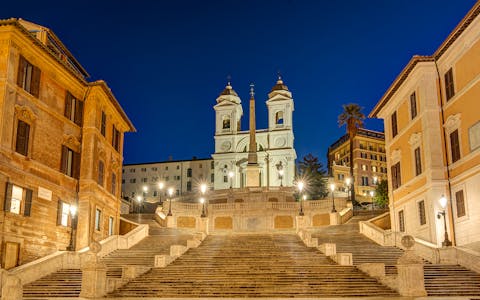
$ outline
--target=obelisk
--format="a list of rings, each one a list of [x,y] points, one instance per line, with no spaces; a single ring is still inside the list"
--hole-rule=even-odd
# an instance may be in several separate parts
[[[254,87],[253,82],[250,86],[250,100],[249,131],[250,139],[248,157],[248,163],[246,169],[246,187],[260,187],[260,178],[258,160],[257,154],[256,133],[255,107],[254,91]]]

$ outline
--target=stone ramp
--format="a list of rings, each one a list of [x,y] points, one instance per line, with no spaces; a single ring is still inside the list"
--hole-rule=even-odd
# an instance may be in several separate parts
[[[353,217],[347,224],[326,227],[321,229],[316,229],[312,231],[312,237],[318,239],[318,244],[327,243],[336,243],[337,252],[345,252],[352,253],[354,266],[364,263],[384,263],[386,267],[386,275],[394,275],[397,273],[396,266],[397,259],[404,253],[400,248],[381,246],[364,236],[359,232],[358,221],[365,220],[366,216],[362,215]],[[429,296],[480,296],[480,275],[461,266],[455,265],[451,265],[431,264],[427,262],[424,267],[425,288]]]
[[[268,297],[336,297],[373,295],[382,296],[396,296],[395,292],[385,287],[352,266],[337,266],[315,249],[305,247],[297,235],[291,234],[240,234],[236,235],[218,235],[210,236],[197,248],[190,249],[182,256],[165,268],[155,268],[135,279],[111,294],[110,297]]]
[[[116,250],[101,259],[107,266],[107,278],[121,278],[122,274],[122,267],[127,266],[154,267],[154,255],[166,254],[170,254],[170,246],[176,244],[186,245],[188,239],[193,239],[193,234],[188,231],[184,231],[176,229],[162,228],[157,230],[155,235],[150,235],[129,249],[124,249]],[[78,297],[80,293],[82,272],[78,269],[63,269],[49,275],[31,283],[24,285],[23,290],[24,298],[72,297]]]

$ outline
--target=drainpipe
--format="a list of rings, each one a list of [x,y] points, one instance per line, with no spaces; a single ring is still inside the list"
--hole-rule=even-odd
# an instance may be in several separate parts
[[[441,109],[442,126],[442,130],[444,141],[444,151],[447,170],[448,193],[450,199],[449,203],[450,215],[449,219],[451,226],[450,231],[452,246],[456,245],[455,227],[453,215],[453,201],[449,165],[447,138],[445,129],[443,125],[445,124],[444,110],[443,97],[441,77],[437,63],[437,60],[434,56],[434,61],[437,74],[438,78],[439,94]]]

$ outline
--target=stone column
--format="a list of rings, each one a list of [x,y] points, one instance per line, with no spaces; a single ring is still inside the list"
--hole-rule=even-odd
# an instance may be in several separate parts
[[[3,277],[2,287],[1,294],[1,299],[4,300],[22,300],[23,298],[23,286],[21,281],[20,278],[14,275],[6,275],[6,273]]]
[[[398,283],[398,290],[401,296],[427,296],[424,283],[424,277],[423,260],[413,252],[413,248],[415,241],[413,237],[409,235],[402,237],[402,244],[406,249],[404,254],[398,259],[397,264],[398,275],[397,279]]]
[[[106,294],[107,290],[107,279],[106,274],[107,268],[104,263],[99,261],[98,254],[101,249],[101,245],[95,241],[90,244],[90,253],[87,254],[87,260],[82,268],[82,284],[81,288],[80,297],[89,298],[98,298],[102,297]]]

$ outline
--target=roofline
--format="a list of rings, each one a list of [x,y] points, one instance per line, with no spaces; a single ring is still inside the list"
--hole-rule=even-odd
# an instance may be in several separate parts
[[[370,118],[376,118],[380,110],[381,110],[391,98],[403,83],[414,68],[419,62],[434,62],[440,59],[442,56],[461,35],[475,19],[480,13],[480,1],[477,1],[474,5],[438,48],[432,56],[423,56],[415,55],[397,77],[390,86],[374,108],[372,110],[369,115]]]
[[[123,167],[129,166],[142,165],[149,165],[167,163],[175,163],[191,161],[200,161],[213,160],[213,158],[197,158],[199,159],[181,160],[171,160],[154,162],[150,162],[131,164],[123,164]]]
[[[347,136],[348,138],[348,133],[343,135],[334,142],[328,147],[328,151],[327,155],[328,157],[328,153],[332,150],[330,149],[335,149],[337,148],[345,142],[349,140],[348,139],[346,140],[342,143],[341,144],[334,147],[332,147],[341,141],[341,140],[346,138]],[[359,128],[359,131],[365,131],[381,134],[385,137],[385,133],[380,131],[372,130],[364,128]],[[384,142],[384,139],[370,136],[360,135],[357,134],[356,136],[364,137],[369,138],[380,140],[383,140]]]
[[[123,109],[120,105],[118,101],[115,97],[105,81],[103,80],[99,80],[92,82],[88,83],[88,86],[101,86],[108,96],[114,105],[118,112],[119,112],[130,128],[129,132],[136,132],[136,129],[131,121],[128,117]]]
[[[73,70],[66,62],[62,60],[49,49],[49,48],[36,38],[23,26],[20,23],[17,18],[12,18],[8,19],[4,19],[0,20],[0,26],[6,26],[11,25],[17,28],[35,44],[40,47],[49,55],[55,60],[59,63],[64,66],[67,71],[73,75],[83,83],[87,85],[88,81],[85,78]]]

